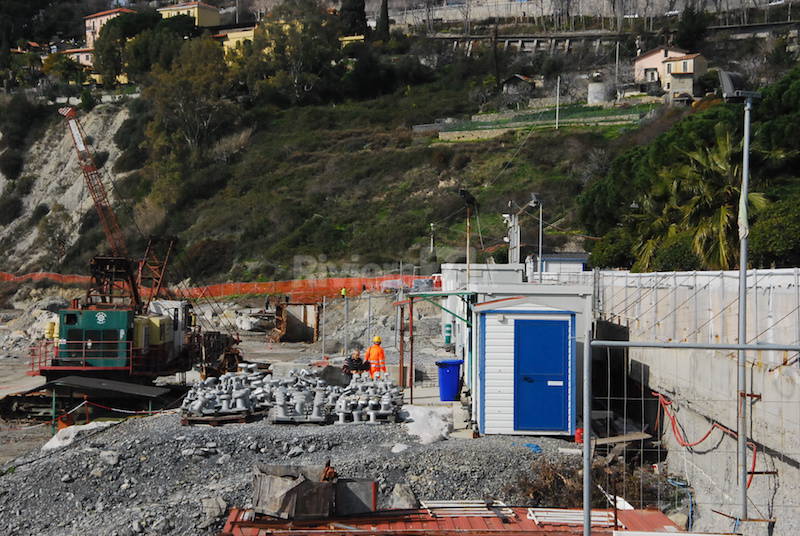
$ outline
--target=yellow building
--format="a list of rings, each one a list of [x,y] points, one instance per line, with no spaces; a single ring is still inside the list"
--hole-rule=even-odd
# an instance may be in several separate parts
[[[218,8],[201,2],[187,2],[161,8],[157,10],[163,18],[167,18],[180,15],[188,15],[194,18],[196,26],[201,27],[208,27],[219,26],[221,23],[221,16]]]
[[[251,27],[234,28],[222,29],[216,34],[212,36],[222,44],[226,53],[236,48],[237,45],[246,41],[250,41],[252,43],[254,40],[255,26],[249,26]]]

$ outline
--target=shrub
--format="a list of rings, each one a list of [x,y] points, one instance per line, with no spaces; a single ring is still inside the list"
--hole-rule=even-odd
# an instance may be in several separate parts
[[[96,168],[100,169],[104,166],[108,159],[109,155],[108,151],[97,151],[94,155],[94,160]]]
[[[686,271],[699,270],[703,269],[703,263],[693,250],[692,245],[693,234],[689,232],[685,232],[676,235],[666,241],[655,255],[653,262],[653,267],[655,271]]]
[[[592,248],[589,261],[592,268],[628,268],[633,265],[634,259],[632,252],[632,239],[629,233],[619,227],[612,230],[600,240],[596,242]]]
[[[796,194],[790,198],[774,203],[767,212],[761,215],[752,227],[751,236],[752,261],[759,266],[766,267],[774,266],[779,267],[792,267],[800,265],[800,195]]]
[[[4,194],[0,199],[0,225],[7,225],[17,219],[22,214],[23,208],[22,200],[17,196],[13,194]]]
[[[227,271],[233,263],[234,248],[230,240],[207,239],[196,242],[187,248],[179,260],[180,268],[186,269],[194,280],[201,280],[209,276],[218,274]]]
[[[12,149],[6,149],[0,156],[0,171],[7,179],[12,180],[17,179],[22,170],[23,164],[23,159],[21,154],[18,150]]]
[[[33,226],[37,224],[42,218],[48,214],[50,210],[47,204],[42,203],[37,205],[31,215],[29,225]]]
[[[115,161],[112,168],[115,173],[121,173],[142,168],[146,162],[147,156],[147,152],[137,147],[131,147],[124,150]]]
[[[89,89],[85,89],[81,92],[80,101],[80,108],[85,111],[90,111],[97,103],[95,98]]]
[[[14,181],[14,193],[20,197],[24,197],[28,195],[32,190],[34,184],[37,180],[35,176],[26,175]]]

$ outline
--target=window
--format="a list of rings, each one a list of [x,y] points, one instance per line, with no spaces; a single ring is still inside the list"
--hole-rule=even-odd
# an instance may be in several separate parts
[[[666,85],[666,89],[670,89],[670,84],[669,81]]]
[[[683,61],[683,72],[688,72],[688,63],[687,61]]]
[[[667,73],[672,73],[672,67],[671,63],[667,63]]]
[[[65,324],[68,325],[76,325],[78,322],[78,315],[76,314],[69,313],[65,315]]]

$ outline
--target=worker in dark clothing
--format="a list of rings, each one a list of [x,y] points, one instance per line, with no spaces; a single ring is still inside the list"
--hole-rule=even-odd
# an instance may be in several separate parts
[[[354,350],[350,356],[346,359],[342,370],[351,377],[353,373],[368,371],[371,365],[363,360],[360,355],[360,350]]]

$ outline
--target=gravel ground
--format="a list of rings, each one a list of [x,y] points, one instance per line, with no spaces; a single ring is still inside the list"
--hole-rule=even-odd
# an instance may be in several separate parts
[[[325,462],[328,458],[342,477],[376,478],[380,484],[379,506],[386,507],[395,483],[407,483],[419,499],[468,499],[495,498],[519,505],[525,498],[508,495],[509,485],[526,472],[537,457],[558,458],[557,449],[567,443],[554,438],[487,437],[479,439],[451,439],[422,446],[401,424],[365,425],[270,425],[263,421],[246,424],[232,424],[217,428],[203,426],[181,427],[178,415],[170,414],[125,421],[53,452],[32,451],[6,464],[0,482],[0,526],[6,534],[22,535],[45,534],[52,535],[215,534],[221,527],[224,518],[203,510],[202,498],[221,498],[227,506],[248,506],[251,502],[251,468],[254,462],[304,464]],[[544,451],[535,455],[524,443],[537,443]]]

